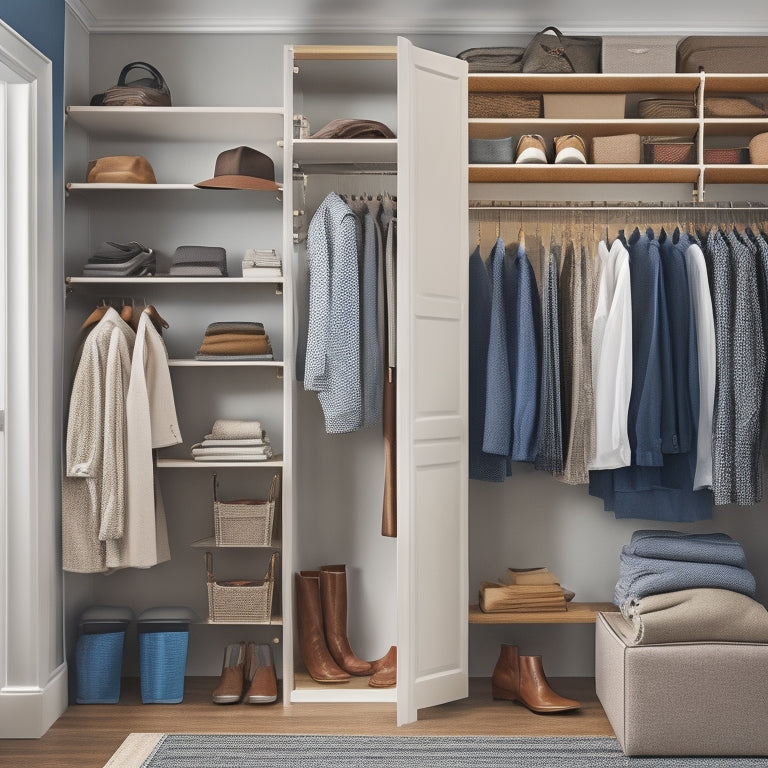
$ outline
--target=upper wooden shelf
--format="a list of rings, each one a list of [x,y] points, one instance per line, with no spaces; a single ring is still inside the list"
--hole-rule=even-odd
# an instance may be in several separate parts
[[[480,165],[469,165],[469,183],[533,182],[548,183],[572,182],[595,183],[695,183],[699,180],[700,166],[694,165],[632,164],[628,165],[572,164],[560,164]]]
[[[91,136],[107,139],[225,142],[262,141],[268,139],[282,139],[284,114],[283,107],[131,107],[67,106],[66,111],[67,119],[80,126]]]
[[[192,284],[230,285],[235,284],[281,284],[285,281],[283,277],[196,277],[184,276],[157,275],[153,276],[103,277],[69,276],[65,278],[66,284],[128,284],[139,283],[147,285]]]
[[[615,93],[638,92],[667,93],[694,93],[701,83],[701,76],[696,74],[548,74],[491,73],[487,74],[469,74],[468,87],[470,92],[558,93]]]
[[[468,619],[470,624],[592,624],[596,622],[598,612],[615,612],[619,609],[612,603],[584,603],[572,602],[567,604],[567,611],[549,611],[501,613],[484,613],[477,604],[470,605]]]
[[[193,459],[158,458],[156,463],[159,468],[191,468],[204,469],[214,467],[234,467],[251,468],[264,467],[271,468],[284,466],[282,456],[274,456],[273,458],[263,461],[224,461],[197,461]]]
[[[397,162],[397,139],[313,139],[298,139],[293,141],[293,159],[301,165],[322,164],[393,164]]]
[[[397,56],[397,46],[389,46],[363,45],[359,46],[349,45],[294,45],[293,60],[395,60]]]
[[[768,74],[747,73],[741,74],[707,73],[705,77],[705,90],[706,94],[719,93],[754,93],[758,92],[763,93],[768,92]]]

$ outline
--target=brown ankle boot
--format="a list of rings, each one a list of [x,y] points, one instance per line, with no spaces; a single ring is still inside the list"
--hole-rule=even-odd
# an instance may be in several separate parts
[[[336,683],[348,681],[351,677],[335,663],[328,649],[324,635],[320,588],[320,571],[302,571],[296,574],[296,592],[298,627],[301,655],[311,677],[318,682]]]
[[[219,704],[239,703],[243,693],[244,683],[244,669],[246,645],[242,642],[226,646],[220,680],[212,695],[212,702]]]
[[[347,633],[347,590],[345,565],[327,565],[320,568],[320,589],[325,636],[329,651],[336,662],[342,669],[353,675],[362,676],[371,674],[371,663],[358,658],[351,648]]]
[[[264,644],[257,644],[250,642],[247,647],[245,679],[247,688],[242,701],[251,704],[262,704],[275,702],[277,698],[277,683],[271,646]]]
[[[368,686],[382,688],[395,686],[397,679],[397,647],[392,645],[386,655],[372,664],[372,668],[373,674],[369,681]]]
[[[492,676],[492,694],[494,699],[517,701],[536,713],[554,713],[572,710],[580,707],[580,702],[559,696],[550,688],[543,669],[541,656],[520,656],[516,646],[502,644],[501,651]]]

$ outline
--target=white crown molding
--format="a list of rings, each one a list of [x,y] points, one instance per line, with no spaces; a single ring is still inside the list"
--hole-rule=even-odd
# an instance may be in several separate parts
[[[97,24],[97,20],[95,16],[85,4],[82,0],[65,0],[66,4],[70,9],[74,17],[87,32],[95,31]]]
[[[89,33],[198,33],[319,34],[367,34],[520,35],[531,35],[549,24],[547,20],[523,19],[506,16],[502,18],[482,17],[478,14],[472,17],[434,18],[423,16],[384,16],[325,14],[319,18],[302,15],[279,17],[235,14],[222,16],[188,15],[162,16],[143,13],[140,17],[108,14],[98,17],[88,8],[87,0],[65,0]],[[625,35],[630,33],[634,35],[660,35],[659,26],[649,21],[645,24],[616,22],[605,23],[585,21],[583,15],[574,18],[558,17],[557,25],[569,34],[582,35]],[[680,37],[691,34],[760,34],[766,32],[766,25],[761,29],[735,18],[734,23],[728,24],[721,20],[708,26],[693,26],[688,18],[679,29],[665,26],[664,34]]]

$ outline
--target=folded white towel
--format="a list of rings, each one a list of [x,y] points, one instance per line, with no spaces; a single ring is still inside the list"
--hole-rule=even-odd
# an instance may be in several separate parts
[[[192,453],[194,456],[215,455],[272,455],[272,449],[270,445],[239,447],[235,446],[231,447],[201,447],[200,444],[195,444],[192,448]]]
[[[217,461],[222,462],[233,462],[237,461],[246,462],[251,462],[266,461],[272,457],[264,454],[252,454],[244,455],[240,454],[230,455],[223,455],[220,454],[216,455],[194,456],[195,461],[213,462]]]
[[[224,439],[214,439],[210,434],[205,436],[205,439],[199,445],[205,448],[210,447],[246,446],[259,445],[270,444],[270,438],[265,435],[263,438],[222,440]]]

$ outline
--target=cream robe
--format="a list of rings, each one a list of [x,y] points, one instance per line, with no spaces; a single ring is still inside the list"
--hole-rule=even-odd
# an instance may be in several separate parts
[[[125,518],[125,400],[128,387],[135,333],[111,307],[86,338],[72,386],[67,427],[65,475],[62,482],[62,553],[64,570],[86,573],[107,571],[104,542],[122,538]]]
[[[108,541],[106,547],[106,563],[109,568],[139,567],[147,568],[170,559],[170,554],[164,508],[153,460],[153,450],[182,442],[174,401],[166,347],[161,336],[146,313],[142,311],[137,330],[126,402],[126,423],[127,451],[126,474],[127,510],[123,538]]]

